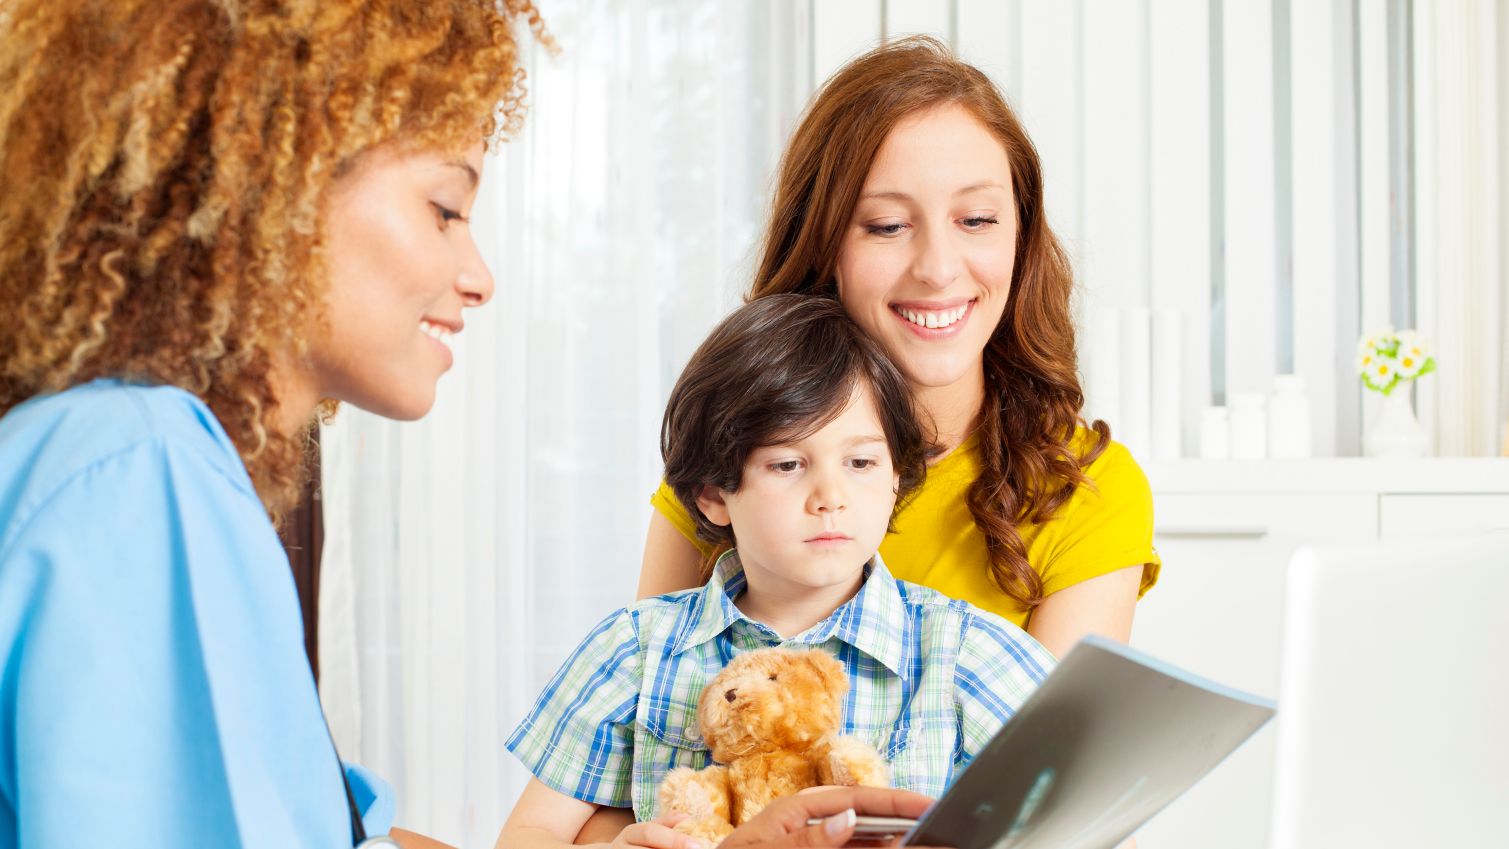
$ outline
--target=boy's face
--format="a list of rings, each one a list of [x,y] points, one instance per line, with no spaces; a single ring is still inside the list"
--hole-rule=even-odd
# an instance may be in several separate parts
[[[762,582],[772,590],[818,589],[851,582],[877,550],[888,527],[899,481],[870,390],[862,381],[845,410],[828,424],[800,441],[755,448],[744,463],[739,490],[731,493],[707,486],[697,501],[701,510],[714,524],[732,525],[741,561],[752,586]]]

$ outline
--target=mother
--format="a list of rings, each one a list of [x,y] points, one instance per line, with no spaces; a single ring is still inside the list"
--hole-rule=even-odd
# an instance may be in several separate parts
[[[468,229],[487,140],[522,119],[516,19],[540,25],[528,0],[381,3],[326,0],[10,0],[0,6],[0,217],[0,846],[339,847],[388,828],[393,806],[379,781],[337,762],[305,658],[297,598],[271,519],[294,503],[306,436],[325,401],[346,401],[391,418],[414,419],[428,412],[465,310],[487,302],[494,287]],[[737,835],[741,847],[843,843],[855,808],[916,816],[927,802],[909,794],[840,792],[790,802]],[[827,825],[806,829],[807,816],[832,816]]]
[[[839,70],[812,103],[782,159],[762,258],[748,297],[794,292],[838,299],[857,322],[882,343],[910,381],[932,426],[938,452],[925,484],[901,513],[880,551],[894,574],[982,606],[1015,622],[1060,656],[1088,632],[1129,639],[1135,602],[1155,581],[1160,563],[1152,547],[1152,503],[1146,479],[1126,449],[1110,440],[1106,423],[1084,424],[1070,309],[1072,278],[1069,260],[1045,221],[1041,165],[1020,123],[989,78],[933,40],[919,36],[876,49]],[[642,597],[689,587],[703,581],[714,546],[696,537],[694,523],[665,486],[655,494],[640,586]]]

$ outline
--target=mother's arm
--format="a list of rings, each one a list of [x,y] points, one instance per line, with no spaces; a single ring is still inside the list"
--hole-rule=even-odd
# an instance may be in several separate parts
[[[1055,656],[1061,658],[1083,636],[1094,633],[1125,643],[1129,640],[1144,567],[1137,565],[1088,579],[1048,595],[1032,613],[1026,630]]]
[[[646,542],[638,591],[638,598],[646,598],[702,585],[701,571],[702,554],[661,512],[653,511]]]

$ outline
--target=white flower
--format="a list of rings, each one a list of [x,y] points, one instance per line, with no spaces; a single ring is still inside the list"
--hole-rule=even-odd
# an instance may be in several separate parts
[[[1358,354],[1370,352],[1377,353],[1389,347],[1395,343],[1396,337],[1392,326],[1386,324],[1382,329],[1361,338],[1358,343]]]
[[[1425,357],[1401,350],[1396,360],[1396,372],[1401,379],[1409,380],[1418,376],[1426,361]]]
[[[1428,344],[1421,339],[1408,342],[1402,341],[1395,357],[1401,361],[1407,356],[1419,361],[1423,361],[1431,357],[1432,353]]]
[[[1359,339],[1354,364],[1365,385],[1369,388],[1382,392],[1390,391],[1398,382],[1413,380],[1435,365],[1428,340],[1415,329],[1407,329],[1396,332],[1389,326],[1380,331]]]
[[[1372,363],[1364,374],[1365,379],[1375,388],[1381,391],[1387,389],[1398,375],[1396,364],[1388,357],[1379,357]]]

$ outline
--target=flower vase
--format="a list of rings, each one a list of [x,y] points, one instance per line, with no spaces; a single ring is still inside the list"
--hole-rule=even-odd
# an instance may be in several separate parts
[[[1428,446],[1427,434],[1416,418],[1411,402],[1413,382],[1401,382],[1392,393],[1384,395],[1380,414],[1366,434],[1364,440],[1364,452],[1366,456],[1381,458],[1414,458],[1426,456]]]

